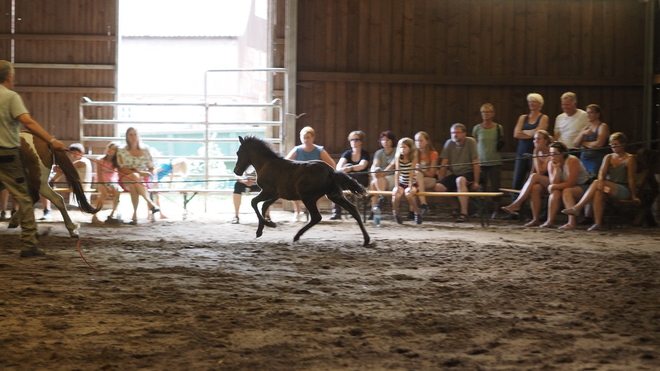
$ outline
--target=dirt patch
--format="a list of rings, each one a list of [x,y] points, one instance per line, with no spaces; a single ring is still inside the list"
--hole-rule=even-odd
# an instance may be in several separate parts
[[[599,370],[652,370],[660,367],[660,232],[645,230],[616,230],[596,233],[521,228],[519,224],[497,223],[484,229],[475,223],[430,222],[419,226],[386,222],[381,229],[368,225],[373,243],[365,249],[360,231],[353,221],[323,222],[306,233],[298,244],[290,242],[301,223],[289,222],[291,213],[273,212],[278,229],[266,229],[263,236],[255,240],[256,218],[242,214],[240,226],[227,223],[231,216],[198,216],[186,221],[161,221],[133,226],[96,226],[82,222],[80,245],[85,256],[98,272],[88,267],[78,254],[75,242],[60,223],[40,223],[41,243],[48,255],[43,258],[18,258],[18,234],[0,227],[0,370],[119,370],[142,369],[165,370]]]

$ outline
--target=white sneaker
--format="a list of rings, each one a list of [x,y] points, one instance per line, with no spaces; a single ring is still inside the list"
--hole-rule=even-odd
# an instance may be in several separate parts
[[[294,217],[294,221],[297,222],[305,221],[307,220],[306,213],[304,212],[298,212],[300,213],[296,213]]]

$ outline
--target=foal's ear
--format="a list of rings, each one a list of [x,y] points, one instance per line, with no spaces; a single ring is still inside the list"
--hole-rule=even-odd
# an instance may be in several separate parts
[[[239,141],[242,145],[244,142],[244,141],[243,137],[239,136],[238,135]]]

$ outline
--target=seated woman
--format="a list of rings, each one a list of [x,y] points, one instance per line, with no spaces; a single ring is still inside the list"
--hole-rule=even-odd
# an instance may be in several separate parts
[[[550,145],[550,153],[551,159],[548,165],[549,178],[550,182],[548,189],[549,196],[548,203],[548,218],[546,222],[539,227],[545,228],[554,228],[554,220],[562,202],[566,208],[573,207],[578,199],[580,199],[588,187],[589,174],[580,160],[575,156],[569,154],[568,149],[564,143],[556,141]],[[558,228],[560,229],[574,229],[576,225],[576,217],[570,215],[569,222]]]
[[[304,161],[321,160],[325,162],[333,168],[336,168],[336,163],[335,162],[324,148],[323,146],[317,145],[314,143],[315,139],[315,130],[311,127],[307,126],[302,128],[299,134],[301,143],[301,145],[295,146],[284,158],[297,161]],[[297,200],[293,201],[294,209],[294,221],[298,222],[305,218],[306,214],[302,209],[302,201]]]
[[[572,207],[562,210],[563,213],[573,217],[577,216],[584,208],[588,203],[593,202],[595,224],[593,224],[587,231],[592,231],[599,230],[602,225],[602,219],[605,207],[604,206],[605,197],[616,200],[632,200],[639,204],[640,202],[636,195],[635,182],[634,177],[636,172],[637,164],[636,157],[626,152],[625,147],[627,140],[626,136],[620,131],[611,135],[609,139],[611,148],[613,153],[606,155],[600,168],[598,179],[593,182],[580,201]]]
[[[394,159],[396,152],[396,135],[391,131],[382,131],[379,136],[379,144],[382,148],[376,151],[373,158],[373,162],[370,170],[372,179],[368,189],[384,192],[392,190],[395,185],[395,173],[392,171],[387,171],[394,168]],[[385,196],[372,197],[372,209],[378,203],[385,199]],[[369,215],[369,220],[373,220],[373,212]]]
[[[97,202],[95,208],[101,207],[107,197],[112,197],[113,203],[112,211],[107,218],[108,221],[113,221],[119,201],[119,197],[121,192],[118,185],[118,173],[117,171],[119,167],[117,160],[118,143],[112,142],[105,147],[104,156],[99,159],[97,163],[97,182],[96,187],[100,194],[97,199]],[[92,223],[100,223],[100,221],[95,213],[92,219]]]
[[[399,140],[394,161],[396,170],[398,174],[398,184],[393,188],[392,195],[392,201],[393,205],[392,210],[393,218],[398,224],[402,224],[402,220],[397,213],[400,197],[405,194],[407,199],[414,211],[414,219],[417,225],[422,223],[416,195],[420,182],[423,181],[421,171],[416,170],[419,164],[417,150],[411,138],[403,138]]]
[[[433,190],[437,182],[437,170],[439,159],[439,155],[433,146],[429,134],[423,131],[421,131],[415,134],[415,144],[418,150],[419,161],[419,165],[423,178],[419,185],[419,191],[423,192],[426,190]],[[425,196],[419,196],[420,208],[421,213],[424,214],[429,210]]]
[[[351,148],[343,153],[340,159],[337,163],[336,170],[345,172],[359,183],[365,187],[367,187],[369,183],[369,175],[367,170],[370,162],[370,155],[363,147],[365,135],[362,131],[354,131],[349,134],[348,138]],[[335,204],[333,207],[333,212],[330,218],[332,220],[341,220],[341,207]]]
[[[130,224],[137,225],[137,210],[140,196],[148,203],[148,205],[153,215],[161,209],[151,201],[147,193],[147,185],[153,175],[154,165],[153,160],[148,147],[141,142],[137,131],[134,127],[129,127],[126,132],[126,146],[118,151],[117,157],[120,174],[120,183],[121,187],[130,193],[134,211]]]
[[[548,164],[550,160],[549,153],[549,146],[553,139],[546,130],[537,130],[534,136],[533,164],[531,173],[515,201],[509,205],[501,208],[504,211],[513,215],[517,215],[523,203],[531,196],[531,208],[533,217],[531,221],[525,224],[526,227],[537,226],[541,224],[540,220],[540,216],[542,208],[542,196],[547,195],[547,188],[549,184],[548,170]]]

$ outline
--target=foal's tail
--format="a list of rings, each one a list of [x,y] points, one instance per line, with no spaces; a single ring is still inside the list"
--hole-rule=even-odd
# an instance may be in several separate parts
[[[78,171],[74,166],[72,162],[66,154],[66,152],[53,150],[52,152],[54,156],[55,162],[60,168],[66,177],[68,183],[73,192],[76,196],[81,211],[93,214],[99,212],[102,207],[96,208],[90,205],[85,195]]]
[[[348,176],[346,173],[334,170],[331,176],[332,180],[343,190],[348,190],[354,194],[359,195],[366,195],[367,193],[366,189],[354,179]]]

